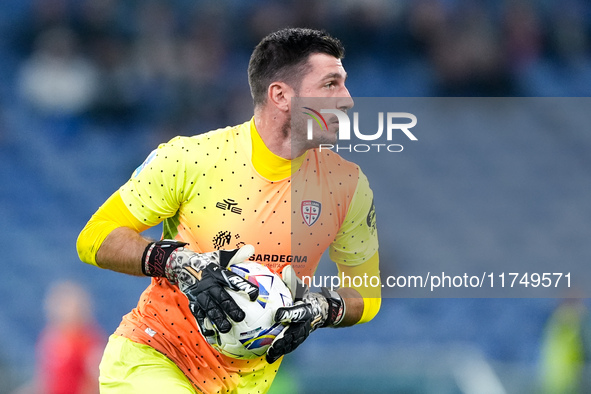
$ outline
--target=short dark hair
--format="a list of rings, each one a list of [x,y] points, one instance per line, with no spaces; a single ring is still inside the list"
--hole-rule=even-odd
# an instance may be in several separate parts
[[[340,59],[344,58],[344,48],[340,41],[322,30],[316,30],[305,28],[286,28],[270,34],[261,40],[252,53],[249,64],[248,71],[249,84],[255,106],[266,102],[267,91],[270,84],[275,81],[281,81],[287,83],[297,90],[301,81],[302,76],[306,74],[308,65],[308,59],[311,54],[322,53]]]

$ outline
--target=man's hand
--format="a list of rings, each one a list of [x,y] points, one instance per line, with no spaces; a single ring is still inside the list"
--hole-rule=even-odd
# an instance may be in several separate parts
[[[259,291],[258,287],[231,271],[226,269],[229,265],[244,261],[254,253],[254,248],[250,245],[246,245],[242,248],[229,251],[222,250],[206,253],[196,253],[184,248],[185,243],[168,240],[164,240],[147,245],[142,261],[142,271],[148,276],[166,277],[172,284],[178,284],[181,291],[187,296],[191,310],[196,319],[202,333],[207,338],[214,336],[216,329],[223,333],[229,332],[232,325],[228,317],[237,323],[245,318],[245,314],[227,292],[225,288],[245,293],[252,302],[257,299]]]
[[[342,299],[337,293],[326,288],[321,288],[321,293],[311,293],[308,287],[297,276],[290,264],[282,270],[282,277],[293,296],[294,306],[279,308],[275,315],[275,321],[288,325],[275,339],[267,351],[266,357],[267,363],[273,363],[282,356],[293,351],[318,327],[334,327],[341,322],[345,314],[345,305]]]

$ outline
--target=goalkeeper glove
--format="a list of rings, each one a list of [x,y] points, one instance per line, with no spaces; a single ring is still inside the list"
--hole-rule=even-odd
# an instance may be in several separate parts
[[[290,307],[283,307],[278,309],[275,315],[275,321],[287,324],[286,328],[276,337],[267,351],[266,359],[269,364],[273,363],[282,356],[294,350],[318,327],[335,327],[341,322],[345,314],[345,306],[344,302],[338,293],[323,287],[320,293],[311,293],[306,285],[297,277],[290,264],[283,269],[282,274],[283,279],[292,294],[294,305]]]
[[[206,318],[222,333],[230,332],[232,325],[227,317],[236,322],[240,322],[245,318],[245,314],[225,289],[226,288],[245,293],[251,301],[257,300],[259,288],[226,268],[229,265],[244,261],[252,255],[254,248],[250,245],[246,245],[242,248],[229,251],[222,250],[206,253],[196,253],[184,248],[186,243],[169,240],[164,240],[147,245],[142,258],[142,270],[145,275],[155,277],[165,277],[173,284],[178,284],[180,290],[188,297],[190,308],[197,321],[203,335],[209,340],[216,333],[206,323]]]

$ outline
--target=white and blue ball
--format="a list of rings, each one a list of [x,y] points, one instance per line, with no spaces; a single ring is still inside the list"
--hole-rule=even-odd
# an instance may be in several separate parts
[[[250,359],[263,356],[277,335],[286,327],[282,323],[274,323],[274,315],[278,308],[292,305],[292,297],[290,291],[280,277],[263,265],[255,262],[246,261],[232,265],[230,270],[248,280],[259,287],[259,297],[254,301],[250,301],[245,294],[229,290],[227,291],[247,315],[242,322],[234,322],[231,330],[227,333],[218,333],[218,343],[212,345],[220,352],[233,358],[242,359]]]

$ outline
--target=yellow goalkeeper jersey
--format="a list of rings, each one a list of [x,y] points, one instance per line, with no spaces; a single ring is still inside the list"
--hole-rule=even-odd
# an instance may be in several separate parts
[[[343,266],[358,266],[376,254],[378,247],[372,193],[366,177],[356,165],[327,150],[311,150],[293,162],[276,156],[265,147],[252,120],[241,125],[217,130],[193,137],[177,137],[155,150],[119,190],[120,198],[133,216],[148,227],[163,222],[163,237],[187,242],[189,248],[197,252],[236,248],[246,244],[254,244],[256,253],[250,258],[280,272],[283,266],[291,264],[299,275],[313,275],[324,251],[328,249],[332,260]],[[269,365],[263,357],[251,360],[238,360],[223,356],[211,347],[200,333],[185,296],[164,278],[153,278],[151,283],[141,296],[137,307],[124,317],[116,334],[153,347],[173,360],[199,390],[208,393],[263,393],[270,387],[280,362]]]

